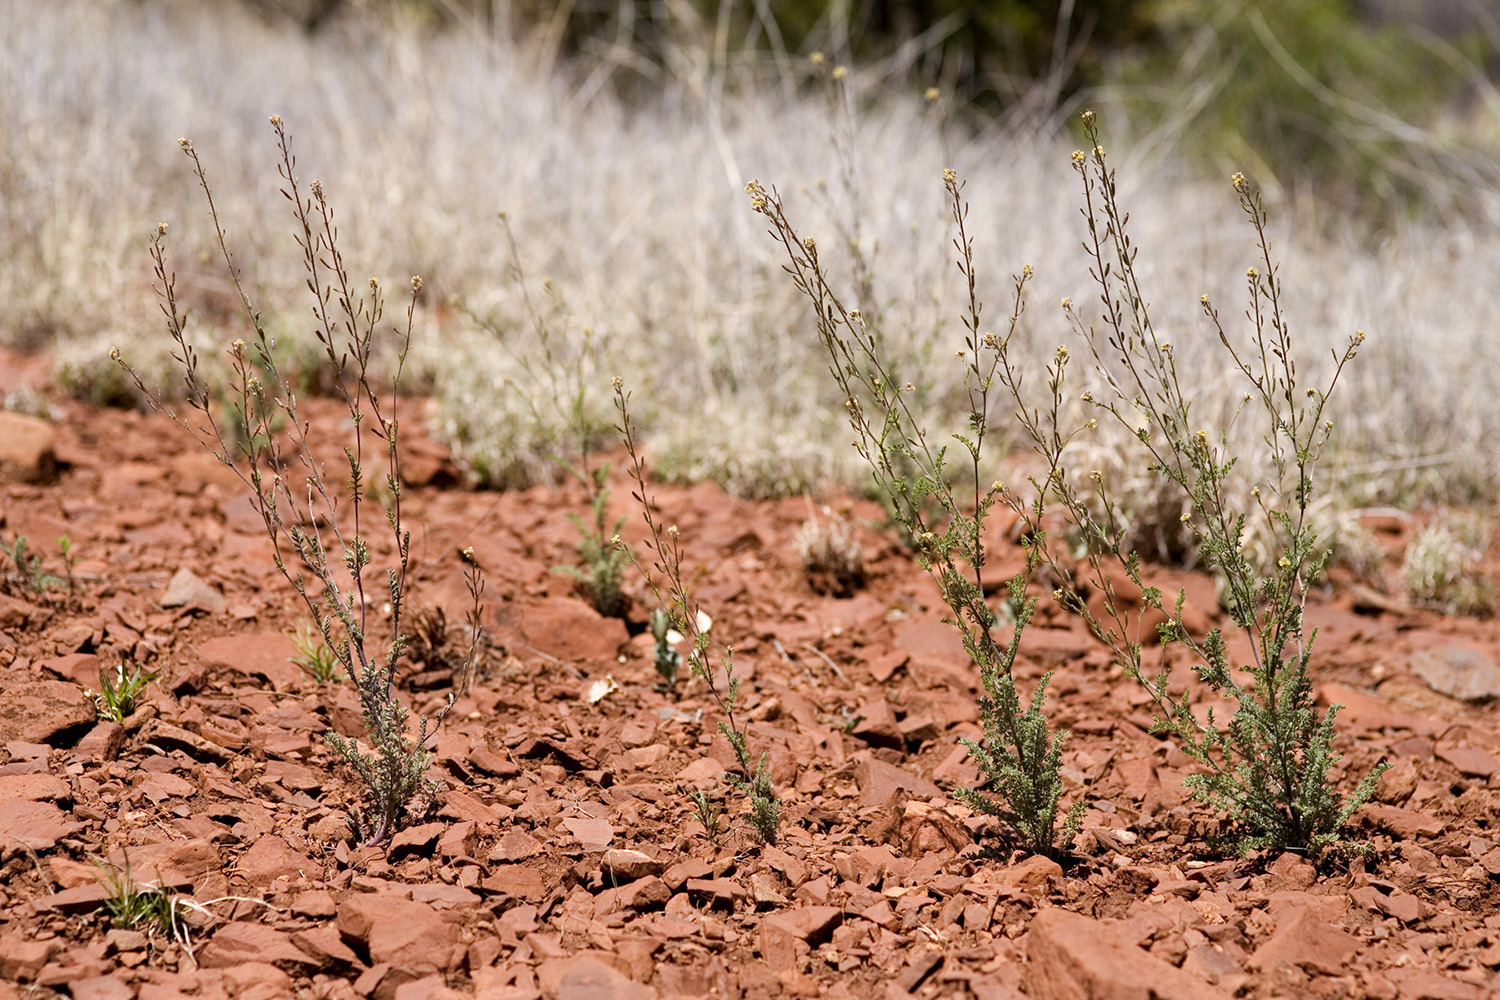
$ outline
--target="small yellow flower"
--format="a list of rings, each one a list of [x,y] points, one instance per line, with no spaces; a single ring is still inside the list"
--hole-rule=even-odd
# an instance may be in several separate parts
[[[1364,330],[1358,329],[1354,338],[1354,344],[1357,346],[1362,344],[1366,338],[1366,334]]]
[[[1094,430],[1098,428],[1097,420],[1092,418],[1085,424],[1086,428],[1090,430]]]
[[[611,378],[610,383],[613,390],[618,393],[623,387],[623,380],[621,376],[616,375]]]
[[[1096,483],[1102,483],[1103,475],[1100,470],[1092,470],[1089,474],[1090,479]]]
[[[943,172],[943,177],[945,182],[950,183],[956,179],[956,171],[952,168],[945,168]]]
[[[1246,269],[1246,273],[1247,277],[1254,279],[1258,278],[1259,272],[1257,268],[1252,266]]]
[[[1080,150],[1075,150],[1071,155],[1072,162],[1075,164],[1080,165],[1084,163],[1086,158],[1084,153]]]
[[[861,312],[857,309],[849,309],[847,315],[849,320],[853,322],[858,322],[861,318]]]
[[[423,286],[423,279],[418,275],[413,275],[410,280],[410,287],[413,294],[419,293]]]
[[[668,536],[674,539],[679,536],[679,530],[676,525],[671,525],[666,530]]]
[[[119,361],[121,356],[121,351],[116,347],[112,346],[109,350],[108,355],[112,360]]]
[[[914,383],[908,382],[903,385],[903,391],[910,393],[914,391]]]
[[[814,252],[816,249],[816,244],[814,238],[810,237],[803,238],[802,244],[807,252]]]
[[[372,277],[368,279],[368,285],[371,291],[378,291],[379,286],[376,278]]]
[[[231,345],[233,352],[237,354],[241,353],[245,347],[245,341],[238,337]]]
[[[611,535],[610,545],[616,549],[623,548],[623,542],[620,535],[618,533]]]
[[[278,114],[274,114],[269,117],[269,122],[274,126],[279,126],[281,123],[281,118]]]
[[[1002,492],[1004,489],[1003,483],[998,480],[991,483],[991,490],[995,492]]]
[[[1191,517],[1190,512],[1184,511],[1180,516],[1181,523],[1186,524],[1190,523]]]
[[[1064,345],[1059,345],[1056,349],[1056,358],[1059,360],[1065,360],[1069,355],[1069,349]]]
[[[1086,403],[1093,403],[1094,401],[1091,391],[1085,390],[1081,395],[1080,399]]]
[[[168,230],[168,224],[165,222],[160,222],[157,227],[157,232],[158,236],[164,236]]]
[[[810,63],[815,66],[821,66],[826,58],[822,52],[813,52],[809,57]]]
[[[848,70],[846,66],[840,65],[835,67],[832,73],[832,78],[835,80],[842,80],[847,76]]]
[[[1081,114],[1082,120],[1087,124],[1092,123],[1095,119],[1095,113],[1090,109],[1085,109]]]
[[[1105,151],[1102,145],[1096,145],[1093,151],[1093,155],[1096,160],[1103,160],[1105,157]]]
[[[1232,183],[1236,190],[1244,190],[1246,186],[1246,180],[1242,172],[1234,172],[1231,177]]]
[[[1034,274],[1033,264],[1027,263],[1023,265],[1022,272],[1023,276],[1030,277]]]
[[[1200,295],[1200,303],[1204,306],[1209,306],[1209,298],[1207,294]]]
[[[993,332],[986,332],[983,336],[982,341],[984,345],[991,348],[995,348],[998,344],[998,340],[996,336]]]
[[[924,99],[929,103],[937,101],[940,95],[938,88],[934,87],[929,87],[924,93]]]
[[[191,148],[191,142],[187,138],[183,137],[178,139],[179,146],[185,149]]]
[[[1071,309],[1072,302],[1071,301],[1071,297],[1066,296],[1061,299],[1061,308],[1065,310]]]

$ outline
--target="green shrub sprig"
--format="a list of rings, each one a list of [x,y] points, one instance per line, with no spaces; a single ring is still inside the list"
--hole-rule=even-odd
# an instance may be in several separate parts
[[[1144,577],[1138,552],[1125,550],[1109,484],[1095,472],[1085,488],[1059,474],[1048,482],[1050,494],[1065,508],[1085,545],[1082,570],[1087,586],[1104,596],[1097,610],[1085,600],[1076,578],[1047,551],[1061,584],[1056,594],[1109,647],[1127,675],[1142,685],[1158,707],[1155,730],[1172,735],[1202,770],[1184,780],[1192,796],[1232,821],[1240,851],[1264,847],[1315,852],[1339,842],[1347,818],[1370,797],[1385,764],[1379,764],[1346,796],[1339,795],[1328,772],[1340,758],[1332,747],[1337,706],[1316,710],[1309,671],[1316,631],[1303,628],[1305,582],[1320,575],[1329,553],[1319,549],[1308,515],[1315,488],[1313,472],[1333,425],[1322,416],[1328,397],[1364,339],[1361,330],[1335,355],[1326,388],[1301,384],[1262,204],[1240,173],[1232,178],[1242,208],[1255,233],[1258,262],[1246,270],[1251,343],[1237,348],[1208,297],[1201,298],[1204,316],[1247,388],[1241,411],[1260,415],[1272,476],[1240,498],[1233,491],[1227,431],[1193,426],[1191,397],[1181,383],[1172,345],[1156,330],[1135,268],[1136,254],[1092,111],[1082,117],[1090,151],[1072,154],[1081,182],[1087,233],[1084,245],[1099,294],[1100,322],[1087,323],[1066,299],[1064,312],[1089,349],[1103,389],[1099,398],[1086,391],[1082,400],[1132,431],[1150,453],[1152,471],[1181,490],[1188,500],[1187,522],[1205,565],[1222,577],[1230,622],[1249,639],[1253,657],[1238,676],[1221,628],[1196,637],[1183,626],[1184,592],[1171,605]],[[1180,645],[1192,656],[1198,682],[1237,707],[1228,721],[1194,715],[1189,697],[1171,694],[1168,659],[1153,675],[1144,667],[1139,623],[1152,611],[1166,615],[1157,637],[1165,645]],[[1283,547],[1271,571],[1262,575],[1242,545],[1249,517],[1263,518]],[[1060,468],[1059,437],[1025,416],[1019,421],[1037,450]],[[1143,609],[1133,617],[1114,588],[1110,568],[1119,569],[1141,592]],[[1020,414],[1028,413],[1016,376],[1008,380]],[[1050,419],[1057,424],[1061,395],[1054,394]],[[1059,384],[1068,354],[1058,349]]]
[[[764,844],[775,844],[779,836],[781,804],[772,787],[768,765],[769,754],[764,752],[752,767],[746,731],[735,715],[740,683],[734,672],[733,649],[726,646],[719,662],[726,675],[726,689],[719,688],[708,655],[711,642],[699,608],[687,592],[682,573],[683,548],[676,525],[664,525],[653,512],[654,501],[648,498],[645,469],[628,408],[628,395],[619,376],[612,380],[620,422],[619,428],[626,448],[635,485],[632,495],[639,505],[650,536],[645,543],[653,555],[652,568],[643,567],[633,554],[629,557],[645,579],[671,625],[691,643],[687,658],[692,675],[703,681],[724,717],[717,727],[732,748],[738,770],[726,773],[725,780],[746,798],[750,807],[749,822],[754,835]],[[704,799],[695,794],[693,803],[706,828],[710,825]],[[615,535],[614,543],[624,551],[624,543]]]
[[[275,565],[308,607],[319,636],[357,689],[369,744],[331,732],[324,737],[337,755],[361,777],[366,803],[353,812],[368,844],[385,842],[415,801],[430,797],[438,787],[423,775],[430,759],[429,742],[454,698],[433,719],[421,719],[414,734],[407,730],[408,711],[394,691],[396,664],[408,640],[402,630],[410,555],[410,536],[403,519],[396,405],[422,279],[412,278],[404,328],[395,330],[398,344],[387,391],[378,387],[372,356],[386,301],[379,282],[370,278],[367,293],[357,292],[339,247],[333,210],[318,180],[305,193],[297,176],[290,138],[279,116],[273,116],[283,194],[292,207],[319,344],[336,377],[332,382],[356,432],[353,445],[344,447],[347,472],[343,491],[312,452],[310,424],[301,419],[292,383],[282,375],[274,343],[249,298],[227,244],[204,167],[190,141],[180,140],[205,196],[218,247],[253,332],[253,343],[236,340],[228,353],[232,375],[231,418],[241,426],[232,432],[225,427],[190,342],[167,260],[165,223],[157,227],[151,243],[156,288],[186,386],[186,400],[204,422],[196,426],[170,408],[158,391],[149,390],[116,349],[110,353],[156,408],[168,415],[241,478],[273,546]],[[373,558],[367,528],[368,486],[364,459],[367,431],[384,443],[385,522],[391,534],[394,564],[386,569],[384,586],[372,586],[369,569]],[[383,657],[371,654],[369,607],[387,601],[393,638]],[[277,420],[284,415],[290,440],[276,433]],[[472,579],[469,592],[479,601]]]
[[[867,463],[895,518],[916,543],[918,560],[940,589],[950,611],[945,620],[959,631],[968,656],[978,667],[983,690],[980,707],[985,739],[964,741],[999,798],[969,788],[956,793],[965,804],[1009,822],[1028,851],[1052,855],[1077,831],[1082,803],[1074,806],[1059,832],[1057,816],[1062,790],[1061,757],[1067,734],[1052,732],[1043,710],[1050,672],[1038,682],[1031,698],[1023,703],[1013,675],[1014,663],[1035,602],[1023,595],[1036,558],[1029,554],[1026,569],[1010,584],[1016,619],[1008,641],[996,635],[1002,620],[986,601],[984,527],[995,504],[1009,501],[1002,483],[983,486],[984,447],[993,413],[1000,339],[982,329],[972,242],[966,227],[967,209],[948,173],[959,265],[968,286],[962,361],[969,406],[967,428],[953,435],[962,457],[961,469],[949,464],[946,446],[934,446],[908,400],[915,388],[894,378],[876,335],[869,331],[859,310],[847,308],[834,290],[813,238],[801,238],[788,218],[778,193],[753,181],[747,188],[754,209],[768,221],[771,235],[785,250],[792,281],[814,306],[818,332],[829,358],[829,369],[843,396],[856,448]],[[1020,322],[1029,266],[1016,278],[1008,329],[1012,335]],[[956,484],[961,471],[970,489],[966,496]],[[1038,490],[1036,516],[1040,520],[1043,493]]]

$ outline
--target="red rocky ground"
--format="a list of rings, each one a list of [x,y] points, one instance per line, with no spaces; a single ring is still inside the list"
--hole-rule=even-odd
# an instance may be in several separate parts
[[[1006,998],[1491,997],[1500,954],[1500,831],[1496,831],[1500,630],[1492,623],[1442,618],[1356,583],[1310,595],[1320,701],[1347,705],[1339,720],[1346,786],[1382,756],[1395,763],[1356,822],[1373,855],[1319,871],[1295,855],[1227,857],[1206,846],[1215,820],[1183,795],[1189,760],[1169,741],[1150,735],[1148,702],[1074,622],[1046,607],[1024,641],[1019,675],[1029,681],[1054,668],[1052,712],[1074,734],[1066,758],[1067,797],[1089,805],[1069,868],[1038,858],[987,857],[998,831],[947,795],[977,775],[955,738],[977,735],[976,679],[929,583],[864,503],[852,504],[871,569],[867,587],[848,600],[816,596],[799,570],[793,539],[807,516],[806,501],[744,503],[711,486],[658,488],[657,502],[691,548],[690,582],[720,640],[734,643],[753,752],[767,751],[785,810],[781,843],[757,847],[737,814],[716,844],[693,817],[683,786],[717,789],[729,755],[703,684],[683,681],[677,698],[655,692],[644,596],[636,584],[630,624],[598,617],[551,567],[574,559],[576,490],[463,491],[442,449],[413,436],[408,463],[416,606],[463,621],[460,549],[471,544],[488,574],[488,649],[480,678],[441,729],[433,772],[445,788],[431,809],[382,848],[357,847],[345,817],[358,789],[319,737],[327,729],[359,733],[358,705],[346,686],[319,687],[293,664],[285,629],[306,623],[236,482],[164,419],[54,399],[50,428],[0,417],[0,536],[25,535],[56,571],[55,538],[73,539],[78,587],[31,594],[10,581],[0,612],[0,998],[68,994],[81,1000],[375,996],[378,1000],[808,996]],[[165,881],[205,908],[188,911],[190,943],[110,926],[94,858],[126,860],[138,878]],[[99,673],[127,656],[161,673],[124,725],[96,719]],[[421,713],[438,709],[452,679],[440,658],[406,665],[401,695]],[[1207,578],[1162,570],[1161,581],[1196,598],[1198,628],[1217,620]],[[1398,517],[1370,518],[1393,554],[1413,527]],[[590,704],[590,685],[609,676],[619,688]],[[628,489],[617,482],[612,507],[627,514]],[[1014,563],[1015,547],[997,531],[996,550]]]

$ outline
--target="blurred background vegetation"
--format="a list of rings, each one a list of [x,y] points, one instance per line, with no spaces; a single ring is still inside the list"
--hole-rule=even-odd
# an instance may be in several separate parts
[[[1500,64],[1500,15],[1484,0],[930,0],[563,0],[226,0],[249,5],[270,21],[291,21],[314,33],[358,18],[417,19],[443,30],[485,29],[540,34],[559,56],[599,57],[615,64],[614,83],[625,90],[653,86],[683,53],[711,53],[722,59],[759,55],[784,60],[820,51],[839,61],[884,65],[886,74],[912,88],[939,86],[959,118],[1058,116],[1085,101],[1110,101],[1130,111],[1135,134],[1198,152],[1203,166],[1248,165],[1277,193],[1302,191],[1329,200],[1339,211],[1360,211],[1378,224],[1399,213],[1468,208],[1467,189],[1494,178],[1486,148],[1496,135],[1469,135],[1474,107],[1500,108],[1494,84]]]
[[[95,402],[136,402],[106,352],[117,345],[164,387],[178,382],[159,325],[145,244],[158,222],[169,222],[178,287],[205,360],[246,330],[177,138],[188,135],[203,153],[244,282],[307,387],[322,379],[267,139],[266,115],[279,113],[294,131],[302,180],[320,179],[336,203],[348,259],[392,288],[424,276],[410,384],[433,399],[433,426],[474,481],[504,488],[556,477],[556,456],[578,439],[561,390],[587,385],[578,411],[609,427],[608,375],[619,373],[635,388],[657,472],[683,480],[712,479],[743,495],[785,495],[864,483],[810,318],[744,197],[748,179],[774,184],[915,386],[912,398],[929,427],[956,427],[968,402],[950,359],[959,289],[941,173],[951,167],[964,179],[982,257],[982,298],[1002,303],[1010,273],[1035,265],[1019,353],[1042,358],[1072,334],[1054,304],[1088,288],[1072,154],[1079,108],[1100,112],[1158,322],[1200,395],[1193,414],[1253,447],[1261,430],[1236,417],[1216,339],[1204,336],[1199,297],[1207,292],[1237,324],[1250,243],[1227,177],[1240,169],[1265,193],[1306,379],[1355,328],[1369,328],[1370,343],[1329,414],[1339,427],[1329,466],[1340,506],[1489,501],[1500,494],[1500,453],[1473,444],[1500,438],[1500,398],[1488,389],[1500,367],[1500,298],[1473,292],[1500,269],[1500,109],[1493,82],[1500,29],[1477,0],[1383,0],[1391,9],[1333,0],[1009,0],[858,3],[799,0],[509,0],[54,0],[0,7],[0,206],[0,345],[51,352],[59,388]],[[1076,461],[1131,485],[1145,467],[1133,434],[1101,428]],[[1181,514],[1141,488],[1129,515],[1177,531]],[[535,357],[549,357],[566,377],[536,377]],[[997,414],[998,455],[1012,431]]]

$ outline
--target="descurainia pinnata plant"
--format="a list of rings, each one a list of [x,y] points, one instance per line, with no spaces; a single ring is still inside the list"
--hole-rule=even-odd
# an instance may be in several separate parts
[[[1029,852],[1052,855],[1064,848],[1081,821],[1082,803],[1075,803],[1059,832],[1057,820],[1062,791],[1061,758],[1067,734],[1053,733],[1043,710],[1050,672],[1039,680],[1029,701],[1020,696],[1012,670],[1036,601],[1024,592],[1038,556],[1028,547],[1026,567],[1010,584],[1011,636],[1000,639],[1001,618],[986,600],[984,529],[993,505],[1012,499],[999,482],[983,486],[984,443],[991,426],[998,359],[996,334],[983,332],[971,238],[966,228],[967,212],[951,171],[946,174],[959,254],[958,265],[968,284],[961,358],[969,407],[966,431],[952,435],[963,456],[961,471],[948,464],[946,447],[933,445],[909,402],[913,385],[898,381],[858,309],[848,308],[834,290],[815,241],[797,234],[775,189],[752,182],[747,188],[754,209],[768,221],[771,235],[785,250],[793,283],[811,301],[831,372],[843,396],[855,444],[895,517],[916,543],[918,560],[940,589],[951,613],[944,620],[960,631],[965,650],[978,668],[984,692],[979,701],[984,741],[963,740],[996,795],[973,789],[955,790],[962,803],[1006,821]],[[1014,334],[1024,306],[1024,290],[1031,268],[1015,278],[1013,306],[1006,326]],[[969,479],[968,496],[955,484],[959,470]],[[1035,516],[1041,519],[1043,491],[1037,490]]]
[[[1250,662],[1234,664],[1222,629],[1192,636],[1183,625],[1184,593],[1172,605],[1144,578],[1138,553],[1123,548],[1109,483],[1095,474],[1085,487],[1060,474],[1049,481],[1049,492],[1065,507],[1087,546],[1083,572],[1089,586],[1103,594],[1102,613],[1088,605],[1072,576],[1061,571],[1058,595],[1111,649],[1127,674],[1145,687],[1160,710],[1154,728],[1173,736],[1202,770],[1184,781],[1193,796],[1231,821],[1239,849],[1272,848],[1313,852],[1339,842],[1345,822],[1372,793],[1385,764],[1378,764],[1344,797],[1328,773],[1340,756],[1333,748],[1336,705],[1321,713],[1315,706],[1309,670],[1316,631],[1304,628],[1305,581],[1320,575],[1329,553],[1319,549],[1309,517],[1317,461],[1332,429],[1323,412],[1341,374],[1365,338],[1360,330],[1334,355],[1325,388],[1302,383],[1261,200],[1240,173],[1231,180],[1255,236],[1256,263],[1247,269],[1249,342],[1232,337],[1206,294],[1200,302],[1205,320],[1246,386],[1241,415],[1262,421],[1272,475],[1243,498],[1231,493],[1229,474],[1236,462],[1225,428],[1194,427],[1191,394],[1181,383],[1172,346],[1153,324],[1117,191],[1092,111],[1083,113],[1083,127],[1090,149],[1071,155],[1082,184],[1085,248],[1099,293],[1100,319],[1089,323],[1065,299],[1064,312],[1091,352],[1100,391],[1084,393],[1084,401],[1132,431],[1150,452],[1154,472],[1179,488],[1190,504],[1183,518],[1197,541],[1200,559],[1223,578],[1229,620],[1249,640]],[[1145,610],[1166,613],[1158,638],[1188,650],[1199,682],[1237,707],[1228,722],[1194,715],[1189,698],[1169,692],[1170,664],[1149,676],[1142,662],[1142,641],[1113,585],[1108,566],[1116,566],[1142,591]],[[1260,573],[1242,544],[1250,517],[1262,518],[1283,546],[1270,572]],[[1034,447],[1057,470],[1065,440],[1042,421],[1021,419]],[[1028,412],[1015,377],[1007,381],[1021,413]],[[1055,391],[1049,417],[1056,428],[1062,396]],[[1067,348],[1058,348],[1058,385],[1067,362]]]
[[[284,196],[291,205],[318,338],[355,432],[353,445],[343,448],[348,470],[343,492],[315,456],[310,441],[311,425],[300,417],[293,385],[281,373],[274,343],[246,291],[228,246],[205,170],[191,142],[179,140],[203,191],[219,251],[254,335],[251,345],[236,339],[228,355],[233,374],[232,419],[241,426],[231,433],[221,422],[210,387],[201,376],[167,260],[165,223],[158,226],[150,242],[156,289],[185,383],[187,402],[203,421],[198,425],[173,411],[158,391],[148,389],[116,349],[110,353],[157,409],[167,414],[241,478],[273,546],[275,564],[309,608],[317,632],[357,689],[369,744],[329,731],[325,738],[337,755],[357,772],[365,788],[365,804],[352,812],[369,845],[386,841],[415,800],[432,796],[438,785],[423,776],[431,755],[428,744],[454,698],[432,719],[422,718],[413,735],[407,728],[408,711],[394,689],[396,666],[408,639],[402,631],[411,535],[403,522],[396,394],[410,342],[420,278],[412,277],[404,328],[394,329],[397,345],[389,389],[381,388],[371,361],[386,299],[378,280],[370,279],[365,293],[358,291],[339,248],[333,210],[318,180],[305,193],[297,174],[290,139],[279,116],[272,116]],[[364,506],[368,501],[364,454],[369,433],[384,444],[386,521],[393,560],[380,587],[367,585],[373,556]],[[369,607],[387,601],[393,638],[383,657],[371,654]],[[477,565],[470,561],[465,572],[475,604],[482,586]],[[277,418],[285,415],[287,434],[276,433]]]
[[[629,395],[618,375],[611,380],[620,417],[619,429],[625,445],[635,486],[632,495],[639,505],[650,536],[645,543],[654,556],[651,569],[642,565],[633,553],[629,556],[667,616],[670,625],[689,641],[688,661],[692,675],[706,683],[710,695],[724,716],[717,726],[733,750],[738,771],[726,772],[725,779],[749,801],[749,824],[756,838],[766,845],[775,844],[779,836],[781,804],[772,787],[766,751],[752,767],[747,734],[735,715],[740,683],[734,672],[733,649],[726,646],[720,661],[726,677],[726,688],[720,691],[708,655],[710,645],[707,620],[686,589],[682,571],[683,548],[676,525],[664,525],[653,512],[654,500],[649,499],[644,463],[628,408]],[[692,795],[696,811],[709,827],[705,793]],[[612,541],[623,551],[628,551],[617,534]]]

